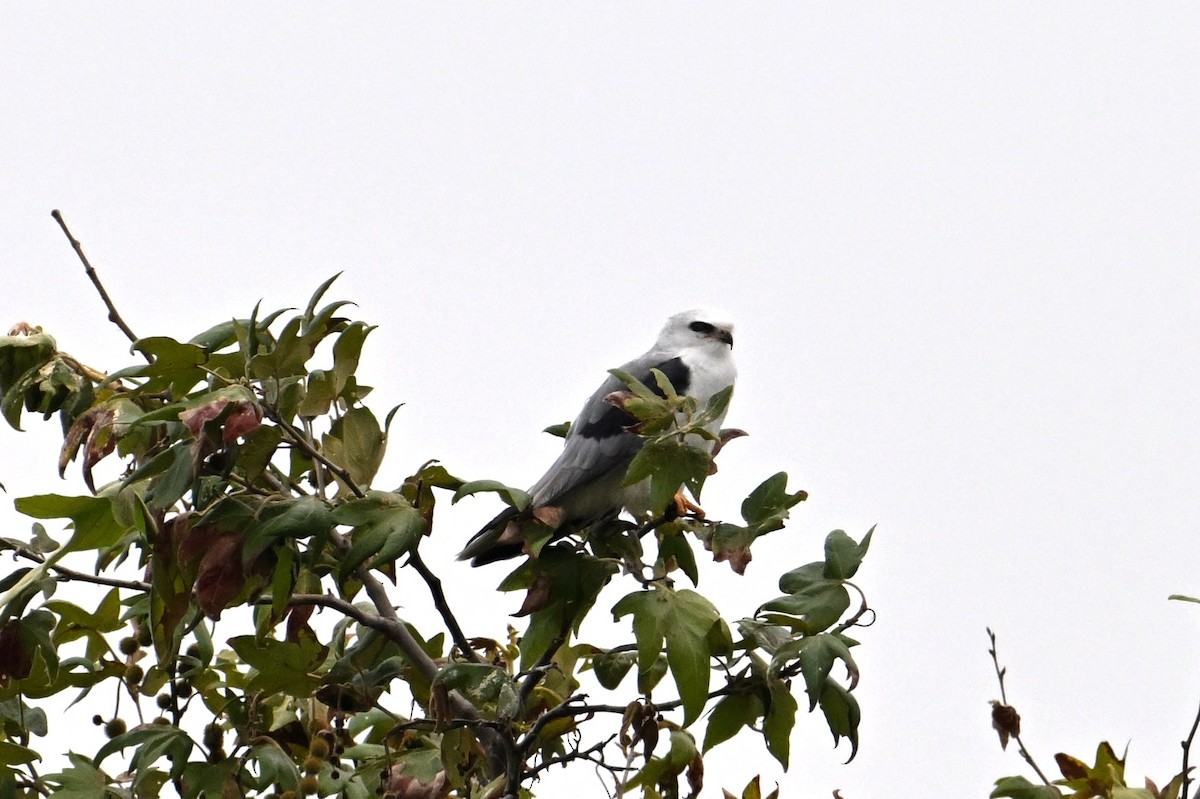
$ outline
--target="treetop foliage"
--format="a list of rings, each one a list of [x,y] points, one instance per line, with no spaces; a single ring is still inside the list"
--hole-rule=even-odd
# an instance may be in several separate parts
[[[170,784],[180,796],[529,797],[548,768],[585,762],[605,776],[610,794],[696,796],[704,785],[704,753],[737,735],[759,735],[768,754],[787,768],[799,705],[821,711],[836,743],[845,738],[852,759],[859,743],[858,671],[848,630],[872,617],[854,578],[871,541],[835,530],[825,541],[824,558],[788,570],[752,618],[728,619],[698,589],[701,551],[743,573],[757,538],[781,530],[806,492],[790,490],[784,472],[768,477],[744,499],[739,522],[689,517],[611,521],[562,540],[531,518],[528,555],[498,586],[524,595],[514,625],[486,633],[462,628],[420,547],[434,531],[437,503],[486,492],[522,511],[525,492],[491,480],[463,480],[431,460],[393,489],[376,485],[395,410],[378,415],[364,403],[372,389],[358,381],[360,355],[375,326],[346,317],[347,301],[324,302],[330,278],[299,311],[253,309],[249,317],[221,322],[184,342],[165,336],[131,337],[138,362],[107,374],[80,363],[40,329],[22,324],[0,339],[0,412],[11,427],[58,415],[64,432],[58,472],[77,464],[90,493],[78,497],[49,493],[16,499],[17,510],[34,520],[31,535],[6,533],[0,542],[22,565],[0,579],[0,797],[20,791],[76,797],[150,797]],[[687,446],[683,435],[720,410],[629,381],[645,445],[628,474],[667,498],[682,484],[698,496],[713,463],[706,452]],[[59,771],[41,773],[37,739],[63,730],[38,704],[47,696],[105,694],[118,709],[101,724],[108,739],[96,752],[73,752]],[[610,611],[628,630],[626,642],[604,648],[579,639],[581,625],[609,585],[625,589]],[[429,592],[438,618],[402,619],[389,596],[389,585]],[[339,621],[319,632],[312,617],[318,607],[332,611]],[[79,584],[69,600],[57,595],[64,581]],[[756,778],[741,795],[760,795]],[[67,567],[85,555],[92,568]]]

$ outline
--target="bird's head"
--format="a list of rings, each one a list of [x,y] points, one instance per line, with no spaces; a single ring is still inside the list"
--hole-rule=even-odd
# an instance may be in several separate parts
[[[724,313],[708,309],[693,309],[678,313],[669,318],[659,335],[657,344],[659,348],[673,350],[696,347],[721,352],[727,352],[732,349],[734,325]]]

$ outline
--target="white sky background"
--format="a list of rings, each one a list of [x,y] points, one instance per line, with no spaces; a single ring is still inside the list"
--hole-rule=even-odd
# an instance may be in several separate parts
[[[879,617],[860,637],[862,746],[847,767],[818,715],[798,718],[791,772],[781,777],[756,738],[714,750],[708,789],[739,788],[757,771],[782,782],[784,797],[985,796],[998,776],[1029,771],[998,747],[985,702],[998,695],[983,627],[996,628],[1027,741],[1047,769],[1056,750],[1089,758],[1100,739],[1130,745],[1129,775],[1169,779],[1200,697],[1196,666],[1200,608],[1166,601],[1169,592],[1199,593],[1196,478],[1200,471],[1200,320],[1200,6],[1178,3],[696,5],[321,6],[6,6],[0,13],[0,326],[24,319],[52,331],[63,348],[97,367],[118,368],[131,360],[48,211],[60,207],[136,332],[185,338],[254,306],[302,305],[320,280],[344,269],[330,296],[358,301],[360,318],[377,323],[361,373],[377,412],[403,401],[381,486],[393,484],[431,457],[461,476],[529,485],[553,458],[558,442],[539,430],[571,417],[608,369],[645,350],[668,314],[700,303],[728,308],[737,320],[738,390],[728,422],[752,433],[729,447],[704,496],[711,515],[733,517],[750,487],[780,468],[811,493],[788,529],[759,543],[745,579],[709,567],[699,589],[721,595],[733,618],[775,595],[778,573],[816,558],[828,530],[880,528],[859,580]],[[0,431],[0,479],[11,496],[80,489],[54,477],[57,422],[23,435]],[[488,590],[506,571],[444,567],[471,633],[499,634],[518,597],[497,604]],[[443,508],[427,560],[446,559],[499,505],[486,497]],[[544,786],[603,796],[588,767]],[[422,589],[406,583],[394,593],[416,619],[431,617]],[[7,499],[0,506],[3,535],[27,534]],[[77,745],[61,729],[46,751]],[[626,588],[600,598],[601,616]]]

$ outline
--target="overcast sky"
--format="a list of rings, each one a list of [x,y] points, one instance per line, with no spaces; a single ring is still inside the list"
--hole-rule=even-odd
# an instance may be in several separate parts
[[[553,458],[558,443],[540,429],[571,417],[608,369],[645,350],[669,314],[699,304],[725,307],[736,320],[740,380],[728,422],[752,434],[728,447],[704,497],[711,516],[734,518],[743,495],[780,468],[811,493],[787,530],[762,541],[744,579],[712,565],[699,588],[720,595],[734,618],[774,595],[779,573],[819,557],[826,532],[880,527],[860,578],[879,619],[859,633],[861,754],[845,767],[820,717],[798,718],[790,773],[781,776],[756,739],[716,749],[707,769],[711,787],[740,788],[757,770],[782,784],[784,797],[986,796],[997,776],[1027,772],[991,731],[987,700],[998,696],[983,628],[995,628],[1026,737],[1046,769],[1060,749],[1088,759],[1102,738],[1129,748],[1129,775],[1168,781],[1200,698],[1200,607],[1166,601],[1171,592],[1200,594],[1197,478],[1200,473],[1200,79],[1200,5],[1085,2],[1067,3],[406,5],[6,5],[0,14],[0,327],[24,320],[53,332],[61,347],[98,368],[118,368],[130,359],[48,211],[61,209],[137,333],[185,338],[253,307],[301,306],[320,280],[344,271],[331,295],[356,300],[360,317],[376,324],[361,373],[379,412],[403,401],[381,486],[438,457],[457,475],[529,485]],[[55,477],[56,422],[24,435],[0,430],[0,479],[10,496],[82,489]],[[445,567],[472,633],[498,635],[508,618],[487,591],[506,571]],[[482,497],[442,511],[427,561],[448,558],[498,505]],[[414,619],[430,613],[419,589],[396,592]],[[5,499],[0,511],[4,536],[28,530]],[[584,795],[603,795],[585,768],[573,778]],[[627,588],[603,595],[600,616]],[[60,733],[48,753],[74,745]]]

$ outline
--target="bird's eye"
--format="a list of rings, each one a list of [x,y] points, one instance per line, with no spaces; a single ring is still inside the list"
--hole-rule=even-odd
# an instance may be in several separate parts
[[[705,335],[713,333],[715,331],[715,327],[709,323],[701,321],[696,321],[689,324],[689,329],[695,332]]]

